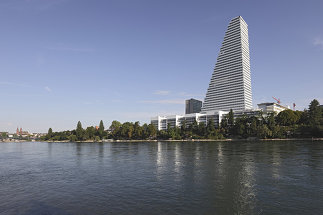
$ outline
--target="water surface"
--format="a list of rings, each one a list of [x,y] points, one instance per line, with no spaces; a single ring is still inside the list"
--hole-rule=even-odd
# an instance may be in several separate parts
[[[126,143],[0,143],[0,214],[20,214],[24,215],[35,214],[131,214],[323,214],[323,142],[299,141],[282,141],[280,142],[208,142],[202,143],[192,142]]]

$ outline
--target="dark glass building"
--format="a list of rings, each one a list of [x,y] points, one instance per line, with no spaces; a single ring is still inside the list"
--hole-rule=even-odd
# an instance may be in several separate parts
[[[203,102],[198,100],[191,98],[193,99],[186,100],[185,105],[186,103],[185,114],[198,113],[201,111],[202,103]]]

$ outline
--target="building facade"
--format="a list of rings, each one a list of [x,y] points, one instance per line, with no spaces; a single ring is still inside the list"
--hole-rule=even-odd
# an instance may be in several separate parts
[[[206,126],[212,119],[216,127],[219,127],[220,124],[225,115],[229,112],[221,111],[216,112],[212,111],[208,111],[210,112],[202,113],[196,113],[181,115],[160,116],[155,117],[151,118],[151,123],[159,130],[167,130],[168,126],[172,128],[176,127],[180,127],[185,121],[186,126],[192,125],[195,121],[199,124],[203,122]]]
[[[157,127],[157,130],[165,130],[167,129],[167,125],[166,120],[167,118],[162,116],[158,116],[156,117],[152,117],[151,120],[151,124],[155,126],[156,129]]]
[[[250,63],[249,51],[248,30],[248,26],[241,16],[238,16],[230,21],[229,25],[225,34],[223,42],[217,60],[214,71],[212,75],[201,112],[214,111],[230,111],[231,108],[234,111],[244,111],[252,108],[252,93],[251,86]]]
[[[264,103],[258,104],[258,109],[259,109],[265,114],[269,113],[274,112],[278,114],[280,112],[291,108],[287,107],[286,107],[276,103],[272,102],[268,103]]]
[[[202,103],[202,101],[191,98],[191,99],[185,101],[185,114],[198,113],[201,111]]]

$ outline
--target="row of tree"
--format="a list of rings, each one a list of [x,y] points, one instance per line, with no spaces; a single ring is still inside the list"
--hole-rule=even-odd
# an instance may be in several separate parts
[[[234,119],[232,110],[221,122],[221,128],[224,129],[224,136],[228,137],[249,138],[247,137],[270,138],[298,138],[319,137],[323,137],[323,109],[315,98],[309,105],[309,109],[302,111],[295,111],[288,109],[281,112],[277,115],[274,113],[270,113],[265,115],[260,112],[258,116],[249,116],[251,117],[244,116]]]
[[[108,130],[105,129],[102,119],[98,127],[91,126],[84,129],[78,121],[76,129],[71,131],[55,132],[50,128],[47,135],[41,138],[45,140],[61,141],[65,140],[74,141],[84,141],[89,140],[98,141],[104,139],[125,139],[130,140],[143,139],[213,139],[236,138],[247,138],[251,137],[264,138],[278,138],[323,137],[323,110],[318,101],[314,99],[310,104],[308,109],[303,111],[284,110],[277,115],[274,113],[264,114],[261,112],[255,116],[247,116],[235,117],[232,110],[222,119],[221,123],[218,127],[211,119],[207,124],[194,122],[189,125],[184,121],[180,127],[172,127],[168,125],[166,130],[158,131],[153,124],[143,124],[142,127],[138,121],[134,123],[130,122],[121,123],[117,121],[113,121]]]
[[[151,124],[147,125],[147,124],[140,125],[139,122],[132,123],[130,122],[121,123],[117,121],[113,121],[111,125],[108,130],[105,130],[104,125],[102,119],[98,127],[91,126],[83,129],[81,122],[79,121],[75,130],[58,132],[53,132],[50,127],[46,136],[41,137],[42,140],[63,141],[67,140],[72,141],[90,141],[88,140],[99,141],[105,139],[126,139],[130,140],[135,139],[157,139],[157,129]]]

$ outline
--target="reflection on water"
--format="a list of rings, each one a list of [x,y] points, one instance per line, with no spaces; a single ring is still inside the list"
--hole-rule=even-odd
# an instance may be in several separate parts
[[[255,207],[256,196],[255,185],[256,181],[255,180],[254,174],[255,170],[254,159],[254,154],[250,153],[250,149],[248,145],[247,149],[248,153],[245,154],[241,164],[241,170],[238,177],[239,179],[238,191],[237,204],[237,211],[240,211],[246,213],[244,214],[248,214],[252,213]]]
[[[273,159],[272,164],[272,177],[276,179],[279,179],[280,175],[280,167],[281,161],[280,154],[278,148],[280,146],[275,145],[273,146],[272,159]]]
[[[180,149],[181,151],[179,144],[175,144],[174,157],[174,162],[173,160],[174,167],[174,171],[176,180],[179,181],[181,180],[183,175],[181,167],[182,165],[183,160],[182,162],[181,157],[181,153]]]
[[[163,156],[162,148],[163,144],[160,142],[158,142],[157,145],[156,162],[156,175],[157,179],[162,180],[163,172],[163,170],[166,165],[165,160]]]
[[[122,143],[0,143],[0,214],[188,214],[320,214],[323,210],[323,192],[322,188],[323,174],[323,142],[302,142],[207,142],[203,143],[193,142]]]

